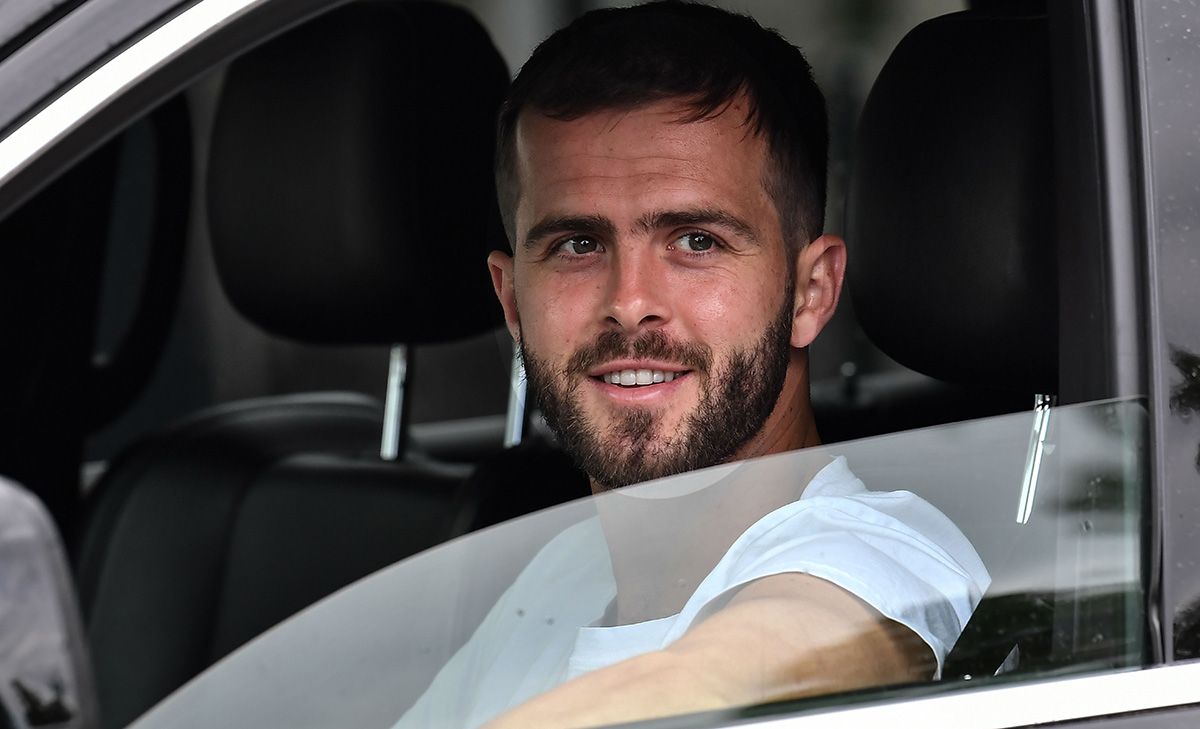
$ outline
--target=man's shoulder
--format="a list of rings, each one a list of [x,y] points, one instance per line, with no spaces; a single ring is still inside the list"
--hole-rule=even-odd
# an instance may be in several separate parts
[[[697,592],[692,610],[704,615],[727,600],[732,591],[753,581],[791,572],[805,573],[826,580],[850,592],[887,617],[911,628],[931,645],[940,662],[990,582],[990,576],[971,544],[950,519],[934,506],[910,491],[872,491],[851,471],[844,457],[837,457],[814,476],[800,498],[765,515],[740,536]]]

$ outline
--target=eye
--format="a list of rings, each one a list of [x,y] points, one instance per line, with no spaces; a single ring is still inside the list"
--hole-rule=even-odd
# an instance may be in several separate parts
[[[718,245],[716,239],[712,236],[705,233],[697,232],[692,232],[681,235],[675,242],[676,246],[685,251],[696,253],[704,252],[709,250]]]
[[[559,243],[556,247],[557,251],[566,253],[570,255],[584,255],[596,252],[600,249],[599,243],[593,238],[585,236],[574,236]]]

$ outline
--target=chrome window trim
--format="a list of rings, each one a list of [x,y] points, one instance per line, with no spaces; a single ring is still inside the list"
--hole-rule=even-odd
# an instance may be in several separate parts
[[[101,65],[0,141],[0,186],[5,185],[40,155],[95,114],[109,102],[161,66],[179,55],[209,34],[268,0],[201,0],[134,43],[124,51]]]
[[[1110,715],[1200,704],[1200,661],[1146,669],[1008,685],[914,699],[898,698],[890,702],[799,716],[772,718],[752,725],[764,729],[801,729],[812,726],[826,729],[855,728],[867,726],[918,726],[924,729],[996,729],[1092,718]]]
[[[194,4],[195,0],[88,0],[71,3],[72,10],[45,27],[0,62],[0,140],[6,136],[57,94],[67,89],[101,63],[125,50],[128,45],[182,10]]]

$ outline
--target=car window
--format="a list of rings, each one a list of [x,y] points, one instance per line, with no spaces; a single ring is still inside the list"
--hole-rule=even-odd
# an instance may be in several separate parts
[[[134,724],[142,728],[190,726],[200,716],[207,725],[390,726],[420,698],[421,725],[471,726],[554,685],[579,667],[563,664],[593,639],[613,596],[613,554],[632,548],[644,569],[632,581],[659,586],[656,596],[668,603],[679,586],[708,578],[734,542],[765,524],[786,531],[788,510],[820,502],[836,508],[839,536],[905,549],[901,500],[919,497],[908,508],[939,510],[950,522],[922,522],[927,533],[957,524],[984,564],[982,602],[946,660],[937,687],[948,692],[997,681],[1138,666],[1146,660],[1143,487],[1146,413],[1142,402],[1125,400],[1056,408],[1042,424],[1044,457],[1034,483],[1027,480],[1029,445],[1040,416],[1023,413],[808,450],[707,469],[556,507],[449,543],[376,574],[283,624],[230,657]],[[839,491],[822,479],[832,468],[847,468],[870,488],[862,494]],[[679,541],[693,545],[688,558],[663,569],[658,552]],[[937,613],[939,600],[887,607]],[[737,711],[697,718],[697,725],[712,725],[737,715]],[[721,607],[719,599],[698,612],[698,621],[714,619]],[[841,580],[815,561],[796,567]],[[967,554],[950,561],[960,570],[975,571]],[[792,702],[765,711],[794,711],[805,706]],[[654,513],[655,531],[644,530],[647,509]],[[891,504],[877,511],[856,509],[871,502]],[[867,524],[883,512],[899,519]],[[867,589],[890,590],[885,579]],[[853,701],[871,700],[870,692],[853,695]],[[631,628],[654,629],[654,619]],[[851,549],[833,542],[819,549]]]

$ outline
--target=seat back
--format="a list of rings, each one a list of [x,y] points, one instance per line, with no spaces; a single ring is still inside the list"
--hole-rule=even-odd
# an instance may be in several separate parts
[[[78,565],[80,599],[86,615],[104,726],[123,726],[219,658],[267,628],[336,589],[408,555],[448,538],[461,474],[405,464],[382,464],[373,455],[382,414],[377,402],[365,396],[335,393],[246,401],[212,409],[142,441],[118,457],[99,486]]]

